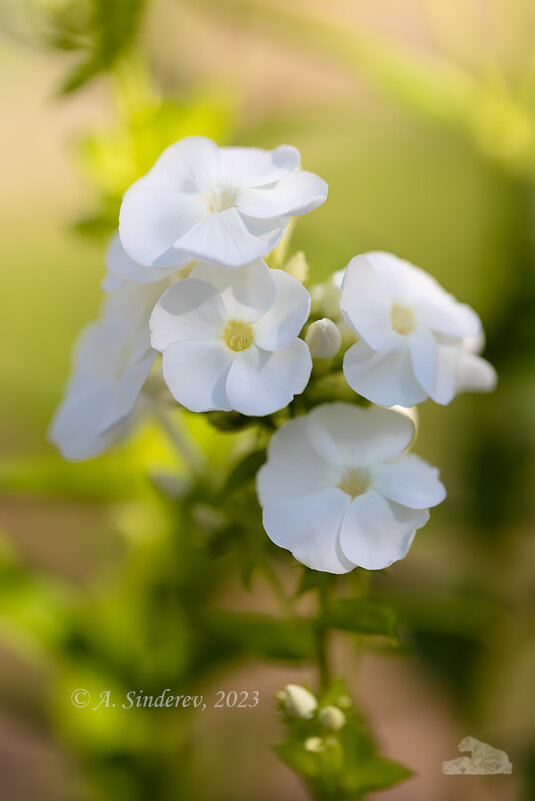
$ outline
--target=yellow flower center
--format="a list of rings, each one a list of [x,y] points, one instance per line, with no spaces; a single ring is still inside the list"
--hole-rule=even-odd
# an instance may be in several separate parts
[[[221,212],[236,206],[236,190],[232,188],[223,188],[218,191],[209,194],[205,196],[204,201],[211,214]]]
[[[413,311],[408,307],[397,304],[394,304],[391,313],[391,320],[392,328],[397,332],[405,336],[415,329],[415,319]]]
[[[363,494],[368,489],[370,482],[370,471],[364,468],[353,467],[346,470],[341,479],[338,485],[339,488],[353,498]]]
[[[254,343],[254,336],[252,326],[246,323],[235,321],[230,321],[224,330],[222,338],[228,348],[234,351],[242,351],[247,349]]]

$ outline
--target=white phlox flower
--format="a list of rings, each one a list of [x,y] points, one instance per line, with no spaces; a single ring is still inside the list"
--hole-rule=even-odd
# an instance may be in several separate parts
[[[66,459],[74,461],[92,458],[123,437],[128,432],[139,407],[141,391],[158,353],[151,348],[148,320],[157,299],[167,286],[167,282],[146,286],[129,282],[116,289],[106,300],[100,318],[85,327],[75,347],[72,374],[66,387],[64,397],[52,421],[48,436]]]
[[[290,420],[273,435],[268,448],[268,459],[257,475],[257,491],[263,511],[263,526],[274,543],[291,551],[296,559],[312,569],[334,573],[345,573],[358,566],[368,569],[381,569],[404,557],[409,550],[415,534],[429,519],[429,508],[439,504],[447,494],[438,477],[438,471],[413,453],[403,453],[414,437],[414,425],[408,417],[391,410],[378,407],[364,408],[344,403],[328,403],[315,408],[307,415]]]
[[[383,406],[412,406],[430,397],[439,404],[448,404],[458,392],[465,390],[491,391],[497,382],[494,367],[473,352],[473,340],[481,335],[481,322],[478,316],[468,305],[459,303],[428,274],[408,262],[388,253],[372,252],[355,258],[348,265],[343,281],[340,306],[346,320],[361,340],[347,351],[344,358],[344,374],[350,386],[363,397]]]
[[[176,400],[192,411],[233,410],[252,416],[263,416],[283,408],[306,387],[310,376],[312,362],[307,345],[298,336],[309,315],[311,297],[300,282],[282,270],[269,269],[261,260],[231,271],[200,262],[194,266],[189,277],[171,286],[156,304],[150,320],[153,347],[163,353],[162,363],[164,379]]]
[[[196,258],[223,267],[239,267],[266,256],[283,237],[292,216],[302,215],[320,206],[326,199],[328,188],[324,181],[313,173],[298,169],[301,155],[294,147],[282,145],[270,151],[256,148],[232,147],[219,147],[210,139],[198,135],[183,139],[166,149],[149,172],[135,183],[125,194],[121,208],[119,229],[121,241],[127,253],[138,263],[158,268],[181,267]]]
[[[142,284],[149,284],[162,282],[166,277],[170,282],[187,275],[195,261],[180,267],[158,268],[146,266],[135,262],[126,252],[121,243],[118,232],[111,238],[107,253],[107,274],[102,284],[103,290],[108,293],[112,292],[126,282],[130,281]]]

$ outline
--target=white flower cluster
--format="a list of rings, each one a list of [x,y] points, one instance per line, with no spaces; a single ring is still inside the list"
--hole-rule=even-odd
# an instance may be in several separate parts
[[[428,521],[428,510],[446,497],[436,469],[406,451],[415,433],[409,418],[381,407],[410,407],[428,398],[445,405],[461,390],[491,391],[497,381],[492,367],[478,355],[483,341],[481,323],[475,312],[449,295],[428,274],[388,253],[359,255],[327,282],[312,288],[312,297],[299,279],[283,269],[270,269],[263,260],[286,234],[290,219],[318,208],[327,198],[327,186],[321,178],[300,168],[300,152],[287,145],[268,151],[254,148],[220,147],[205,137],[188,137],[166,149],[151,170],[124,194],[118,232],[109,246],[107,276],[102,286],[108,294],[100,319],[86,328],[77,345],[72,376],[50,429],[50,438],[68,460],[82,460],[97,455],[127,432],[150,400],[145,383],[160,352],[162,378],[176,401],[191,412],[232,411],[254,417],[270,415],[283,409],[308,387],[314,359],[336,368],[337,353],[344,350],[343,373],[352,390],[376,405],[366,409],[352,404],[326,403],[286,423],[272,436],[266,465],[258,472],[257,487],[265,528],[272,541],[292,551],[298,560],[315,569],[340,573],[359,565],[371,569],[383,568],[406,554],[416,531]],[[299,337],[310,318],[305,340]]]

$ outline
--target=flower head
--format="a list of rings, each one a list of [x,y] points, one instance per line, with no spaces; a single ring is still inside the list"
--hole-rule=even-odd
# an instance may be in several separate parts
[[[489,392],[496,384],[495,369],[471,350],[471,339],[481,334],[481,320],[469,306],[459,303],[430,276],[415,266],[388,253],[374,252],[354,258],[349,264],[343,281],[340,305],[346,321],[361,339],[346,352],[344,359],[344,374],[350,386],[358,393],[375,403],[385,406],[411,406],[430,397],[439,404],[448,404],[459,391],[467,388]]]
[[[124,196],[120,216],[120,237],[125,250],[138,263],[161,268],[183,266],[195,258],[224,267],[240,267],[268,254],[281,240],[292,216],[305,214],[321,205],[327,197],[327,184],[313,173],[299,170],[300,154],[294,147],[283,145],[271,151],[254,148],[220,147],[206,137],[194,136],[185,138],[166,149],[149,172],[132,186]]]
[[[370,569],[381,569],[404,557],[408,552],[416,531],[429,520],[428,508],[439,504],[447,495],[436,470],[416,455],[403,453],[413,439],[414,426],[409,418],[394,411],[376,407],[364,408],[342,403],[320,405],[307,415],[289,421],[274,434],[269,445],[267,462],[257,475],[257,491],[263,511],[264,528],[274,543],[291,551],[300,562],[313,569],[335,573],[345,573],[358,566]]]
[[[309,379],[312,364],[308,348],[298,336],[308,316],[311,297],[299,281],[281,270],[270,270],[261,260],[229,272],[200,262],[193,268],[190,276],[169,288],[157,303],[151,317],[152,346],[163,353],[163,376],[174,397],[187,408],[196,412],[215,410],[234,411],[253,416],[267,415],[286,406],[295,395],[303,391]]]
[[[100,319],[90,324],[84,329],[76,346],[72,375],[67,385],[64,398],[55,415],[49,430],[49,438],[58,448],[66,459],[74,461],[87,459],[99,454],[129,431],[142,388],[154,363],[157,354],[150,346],[148,318],[156,300],[163,290],[162,284],[148,287],[128,282],[113,292],[106,301]]]

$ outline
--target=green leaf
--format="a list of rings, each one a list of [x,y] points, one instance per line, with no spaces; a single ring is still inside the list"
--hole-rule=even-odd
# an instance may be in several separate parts
[[[393,597],[392,601],[410,628],[414,630],[461,637],[478,641],[485,641],[489,632],[494,626],[497,619],[504,615],[504,609],[498,604],[465,592],[451,591],[447,593],[432,591],[428,588],[425,592],[405,593]]]
[[[146,0],[92,0],[88,34],[90,55],[70,73],[60,90],[65,94],[70,93],[78,89],[100,73],[111,69],[119,58],[131,45],[139,27],[146,2]]]
[[[72,224],[72,228],[75,232],[87,237],[96,238],[106,238],[111,237],[117,227],[118,211],[115,215],[105,212],[101,212],[81,218]]]
[[[318,779],[320,772],[320,763],[316,754],[307,751],[301,743],[295,742],[288,742],[275,746],[274,750],[285,764],[301,776],[306,779],[313,782]]]
[[[364,763],[354,764],[344,777],[342,797],[349,799],[360,799],[371,793],[386,789],[398,783],[411,777],[413,773],[410,769],[400,763],[376,756]]]
[[[253,481],[260,467],[265,463],[267,456],[267,450],[264,448],[250,453],[234,466],[229,475],[223,489],[223,494],[226,496],[231,495]]]
[[[320,619],[321,624],[326,627],[339,629],[360,634],[385,636],[394,640],[398,640],[397,629],[397,615],[393,609],[369,598],[357,598],[355,599],[340,599],[327,605]]]
[[[304,567],[295,595],[296,598],[301,596],[309,592],[324,589],[326,589],[333,584],[337,577],[332,574],[314,570]]]
[[[204,622],[204,626],[211,636],[235,647],[243,653],[266,658],[294,661],[307,660],[313,658],[315,651],[315,643],[313,629],[310,620],[299,618],[277,618],[265,615],[245,614],[230,612],[211,612],[209,617]]]

